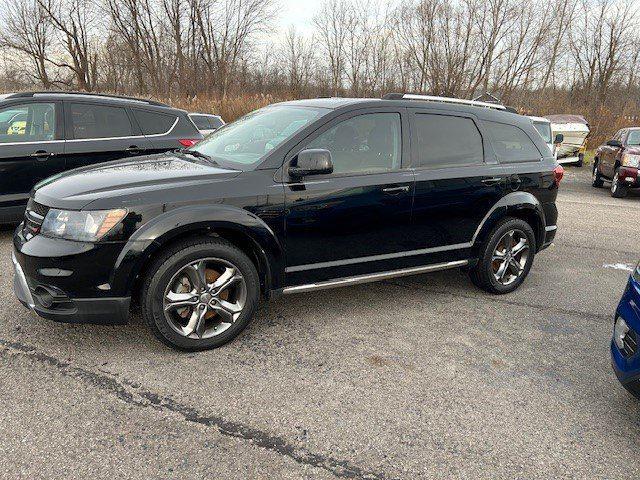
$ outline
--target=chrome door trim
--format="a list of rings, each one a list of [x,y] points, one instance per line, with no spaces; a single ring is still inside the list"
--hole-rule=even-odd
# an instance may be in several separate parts
[[[468,265],[469,260],[459,260],[450,262],[434,264],[425,266],[375,273],[324,281],[310,284],[288,287],[283,289],[283,294],[291,294],[351,285],[373,282],[393,278],[430,272],[449,269]]]

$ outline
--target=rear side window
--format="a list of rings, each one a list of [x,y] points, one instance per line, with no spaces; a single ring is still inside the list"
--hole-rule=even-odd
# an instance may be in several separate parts
[[[70,103],[71,127],[74,139],[88,139],[111,138],[127,137],[133,135],[132,127],[125,108],[102,105]]]
[[[134,110],[133,113],[144,135],[160,135],[168,133],[176,122],[177,117],[173,115],[140,110]]]
[[[487,121],[485,124],[489,132],[491,138],[491,142],[498,159],[502,163],[513,163],[533,161],[539,161],[541,158],[541,154],[533,142],[525,132],[516,126]]]
[[[416,114],[414,118],[415,128],[414,136],[417,142],[414,163],[416,167],[431,167],[436,168],[440,167],[478,165],[483,162],[483,149],[482,138],[473,120],[468,118],[445,115],[431,114]]]
[[[55,107],[55,103],[30,103],[28,104],[11,106],[0,109],[0,143],[31,142],[46,141],[55,139],[56,120]]]

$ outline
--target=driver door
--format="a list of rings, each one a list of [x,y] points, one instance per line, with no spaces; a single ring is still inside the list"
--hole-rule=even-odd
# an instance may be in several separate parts
[[[407,248],[410,224],[414,181],[413,173],[403,168],[403,160],[408,157],[407,126],[402,109],[386,109],[345,114],[327,125],[294,148],[294,154],[306,149],[325,149],[331,152],[334,170],[332,174],[312,175],[296,180],[287,177],[287,162],[285,162],[285,199],[286,257],[285,281],[288,286],[379,271],[402,268],[400,258]]]

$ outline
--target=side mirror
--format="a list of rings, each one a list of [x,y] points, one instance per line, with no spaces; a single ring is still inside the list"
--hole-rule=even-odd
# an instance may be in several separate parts
[[[333,171],[333,165],[330,151],[322,149],[309,149],[301,151],[298,155],[294,165],[290,166],[288,170],[289,175],[293,178],[299,178],[310,175],[331,174]]]
[[[618,148],[622,148],[622,143],[618,140],[608,140],[606,144],[611,147]]]
[[[555,137],[554,142],[555,145],[559,145],[563,143],[564,139],[564,135],[562,133],[558,133]]]

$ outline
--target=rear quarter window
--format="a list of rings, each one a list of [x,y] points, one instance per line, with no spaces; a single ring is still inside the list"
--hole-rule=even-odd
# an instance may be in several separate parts
[[[502,163],[515,163],[541,161],[542,155],[528,135],[523,130],[516,126],[497,122],[485,121],[484,124],[489,133],[491,143],[498,159]]]
[[[133,114],[141,129],[144,135],[160,135],[169,133],[169,132],[176,122],[177,116],[163,113],[140,110],[133,110]]]

